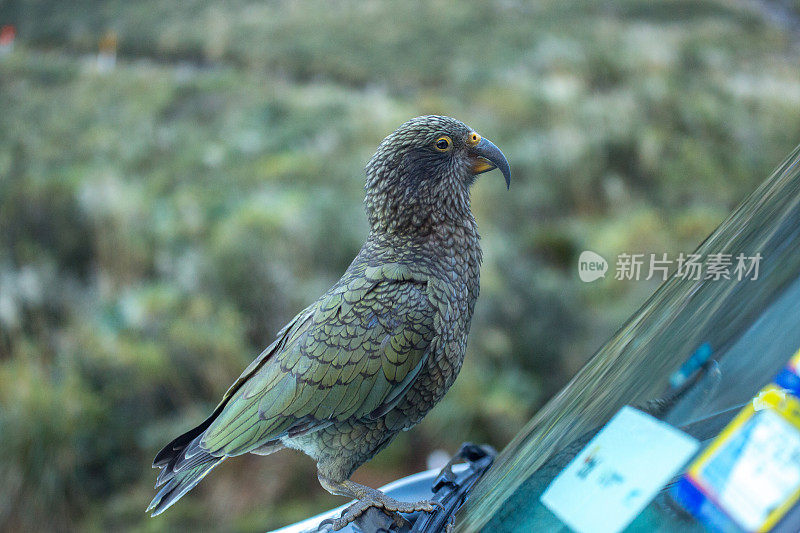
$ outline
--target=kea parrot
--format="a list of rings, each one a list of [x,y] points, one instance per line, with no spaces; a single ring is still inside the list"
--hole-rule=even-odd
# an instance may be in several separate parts
[[[476,222],[470,209],[470,188],[479,174],[498,168],[510,187],[510,167],[504,155],[495,145],[455,118],[432,115],[413,118],[385,138],[366,166],[365,206],[370,228],[366,241],[339,281],[311,305],[299,313],[277,334],[277,338],[244,370],[206,420],[166,445],[156,456],[152,466],[160,469],[156,486],[160,488],[147,510],[154,516],[164,512],[225,459],[247,453],[267,455],[286,447],[300,450],[316,461],[319,481],[328,492],[357,500],[331,525],[337,531],[374,506],[401,520],[399,513],[434,510],[434,501],[402,502],[349,479],[352,473],[404,431],[418,423],[449,389],[462,366],[475,303],[479,293],[479,273],[482,256]]]

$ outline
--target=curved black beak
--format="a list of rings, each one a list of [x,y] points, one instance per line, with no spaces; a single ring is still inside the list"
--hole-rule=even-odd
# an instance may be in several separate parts
[[[472,168],[473,173],[476,174],[487,172],[496,168],[501,170],[504,176],[507,186],[507,190],[510,186],[510,181],[511,175],[509,163],[499,148],[490,141],[482,137],[480,141],[470,149],[475,158]]]

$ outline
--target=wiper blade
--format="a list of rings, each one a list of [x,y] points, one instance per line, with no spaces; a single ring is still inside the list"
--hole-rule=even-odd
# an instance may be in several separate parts
[[[470,491],[476,483],[491,466],[497,454],[495,449],[487,445],[478,445],[464,442],[459,450],[442,469],[436,477],[430,489],[433,495],[425,499],[440,503],[442,508],[438,507],[432,511],[424,513],[404,514],[405,523],[401,525],[396,524],[394,518],[380,509],[373,507],[369,508],[343,530],[364,533],[438,533],[447,529],[448,525],[453,523],[455,514],[466,500]],[[305,533],[317,533],[330,531],[330,525],[324,521]],[[458,468],[454,471],[456,464]]]
[[[437,533],[444,530],[454,519],[454,515],[467,499],[470,491],[476,483],[491,466],[497,453],[491,446],[468,443],[464,443],[457,454],[447,463],[438,476],[432,488],[434,495],[433,500],[442,504],[444,508],[421,514],[410,529],[410,533]],[[465,460],[469,468],[457,475],[452,470],[453,465],[464,462]]]

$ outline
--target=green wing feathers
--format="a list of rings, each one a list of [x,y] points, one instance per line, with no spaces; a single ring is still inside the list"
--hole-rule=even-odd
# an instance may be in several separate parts
[[[203,434],[200,446],[216,457],[245,454],[271,440],[319,429],[333,421],[382,415],[389,410],[413,381],[426,359],[435,337],[434,326],[439,311],[431,300],[427,280],[414,276],[401,266],[390,264],[379,267],[367,267],[353,273],[297,317],[270,358],[243,375],[244,380],[230,396],[225,406]]]

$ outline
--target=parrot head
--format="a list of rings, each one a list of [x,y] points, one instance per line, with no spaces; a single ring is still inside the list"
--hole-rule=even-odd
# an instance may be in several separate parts
[[[503,153],[491,142],[458,120],[445,116],[427,115],[409,120],[384,139],[367,165],[366,195],[365,202],[372,229],[376,231],[403,233],[429,233],[438,225],[445,223],[458,224],[472,218],[469,206],[469,189],[478,175],[496,168],[502,172],[507,186],[510,187],[510,167]]]

